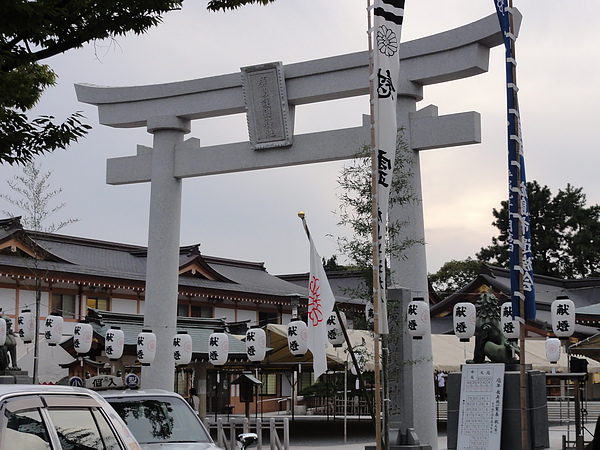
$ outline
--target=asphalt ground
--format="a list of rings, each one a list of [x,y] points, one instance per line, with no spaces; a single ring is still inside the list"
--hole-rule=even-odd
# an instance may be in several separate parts
[[[305,450],[317,448],[326,448],[349,450],[364,450],[366,446],[375,446],[374,432],[370,420],[348,420],[345,427],[343,419],[337,418],[315,417],[305,416],[299,419],[290,420],[290,450]],[[549,428],[550,445],[549,449],[554,450],[562,449],[563,434],[569,440],[575,440],[575,430],[573,424],[551,424]],[[447,450],[446,424],[441,422],[438,426],[438,450]],[[263,436],[263,449],[270,448],[268,430]],[[591,438],[591,434],[588,432],[585,438],[588,442]]]

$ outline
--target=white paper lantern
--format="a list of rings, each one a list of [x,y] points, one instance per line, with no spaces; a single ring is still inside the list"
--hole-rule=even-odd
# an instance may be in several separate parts
[[[125,340],[124,333],[119,327],[113,326],[105,332],[105,352],[111,361],[115,361],[121,358],[123,354],[124,348],[124,342]]]
[[[247,330],[245,342],[246,346],[246,351],[248,359],[253,362],[260,362],[265,358],[266,354],[266,335],[265,331],[261,328],[252,328]]]
[[[333,346],[337,348],[341,347],[345,340],[343,333],[342,326],[339,321],[336,312],[333,312],[327,320],[326,324],[327,336],[329,341]],[[341,315],[343,325],[346,326],[346,320],[345,313],[340,312],[340,317]]]
[[[185,331],[178,331],[173,340],[173,354],[175,365],[186,365],[190,363],[192,359],[193,350],[193,346],[192,337]]]
[[[20,338],[22,339],[24,343],[31,343],[35,337],[35,318],[33,314],[30,310],[23,310],[18,317],[19,333]]]
[[[56,346],[62,339],[64,320],[62,316],[54,315],[51,314],[46,317],[44,324],[44,336],[49,346]]]
[[[93,328],[91,324],[87,323],[79,323],[75,325],[73,335],[73,344],[76,352],[80,354],[84,354],[90,352],[93,340]]]
[[[427,334],[430,328],[429,322],[430,320],[430,315],[429,308],[426,302],[422,300],[414,300],[409,303],[407,310],[407,325],[409,334],[415,339],[422,339],[423,336]]]
[[[149,366],[154,361],[156,354],[156,350],[157,342],[156,335],[149,329],[143,329],[141,333],[138,334],[137,339],[137,358],[142,366]]]
[[[470,338],[474,336],[476,325],[476,308],[474,304],[469,302],[458,302],[453,309],[453,318],[454,332],[461,342],[468,342]]]
[[[501,315],[501,327],[503,333],[507,339],[518,339],[520,335],[520,322],[517,320],[513,320],[512,311],[512,302],[506,302],[501,305],[500,317]]]
[[[287,331],[288,337],[288,347],[292,355],[299,357],[303,356],[308,350],[308,327],[306,323],[300,320],[289,322]]]
[[[559,296],[551,305],[552,328],[555,335],[560,338],[568,338],[573,334],[575,325],[575,303],[565,296]]]
[[[365,316],[367,323],[372,324],[374,321],[374,307],[372,302],[368,300],[365,306]]]
[[[547,338],[545,348],[546,346],[546,356],[549,362],[553,364],[557,363],[559,361],[561,352],[561,344],[559,338]]]
[[[222,366],[227,362],[228,358],[228,351],[229,343],[228,334],[216,332],[211,334],[209,338],[209,346],[208,350],[209,360],[213,365],[218,366]]]
[[[0,318],[0,346],[4,345],[6,341],[7,328],[7,324],[5,319],[4,318]]]

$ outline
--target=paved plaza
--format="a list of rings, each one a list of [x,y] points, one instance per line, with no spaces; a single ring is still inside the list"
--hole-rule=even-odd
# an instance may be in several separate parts
[[[374,445],[374,433],[370,421],[364,419],[360,420],[348,420],[346,424],[346,431],[344,431],[344,421],[339,417],[335,419],[324,416],[297,416],[292,424],[290,417],[290,450],[305,450],[323,447],[323,448],[351,450],[364,450],[365,446]],[[569,424],[550,424],[550,445],[549,449],[554,450],[562,449],[563,435],[569,441],[575,441],[575,428],[573,423]],[[441,423],[438,430],[438,450],[447,450],[446,428],[445,423]],[[588,420],[586,427],[586,441],[590,440],[594,430],[595,418]],[[264,435],[263,448],[268,448],[268,436]],[[281,418],[284,416],[275,416]]]

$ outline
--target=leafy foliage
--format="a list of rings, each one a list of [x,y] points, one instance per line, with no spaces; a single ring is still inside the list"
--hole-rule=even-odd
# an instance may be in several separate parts
[[[7,184],[20,198],[16,198],[0,193],[0,197],[26,214],[21,218],[21,222],[25,228],[32,230],[52,233],[68,225],[79,221],[79,219],[71,219],[57,223],[46,224],[47,219],[62,209],[66,203],[62,203],[52,206],[50,204],[53,199],[62,192],[62,189],[50,190],[49,179],[52,172],[41,173],[41,166],[37,166],[33,163],[29,163],[24,166],[22,175],[15,176],[13,181],[7,179]],[[2,213],[10,217],[15,217],[13,213],[3,210]]]
[[[575,278],[600,276],[600,212],[600,205],[586,206],[586,196],[583,192],[583,188],[575,188],[569,184],[554,196],[547,186],[540,186],[537,181],[527,183],[528,192],[533,258],[534,274],[565,278]],[[492,209],[495,220],[492,224],[499,230],[500,234],[492,239],[492,245],[481,249],[476,256],[482,261],[508,268],[509,253],[508,242],[508,201],[502,201],[500,210]]]
[[[358,287],[346,290],[344,294],[358,299],[371,300],[373,295],[373,279],[372,258],[373,254],[372,233],[372,213],[371,150],[370,146],[363,146],[350,165],[344,166],[338,178],[338,184],[342,191],[338,197],[340,204],[338,211],[335,211],[339,218],[338,225],[343,226],[349,226],[353,232],[352,237],[340,237],[337,241],[339,251],[348,259],[350,268],[363,272],[362,282]],[[410,172],[412,168],[412,159],[411,150],[403,139],[403,130],[400,128],[397,144],[393,178],[390,191],[389,205],[390,211],[394,208],[416,200],[410,184]],[[397,257],[401,256],[402,252],[417,242],[410,238],[399,239],[400,231],[405,225],[406,221],[388,221],[386,241],[386,255]],[[353,318],[355,325],[365,321],[364,315]]]
[[[275,1],[276,0],[210,0],[208,4],[207,9],[214,11],[225,10],[234,10],[242,6],[250,4],[259,4],[266,5]]]
[[[162,21],[162,14],[181,7],[182,0],[40,0],[36,1],[20,0],[8,0],[0,3],[0,94],[0,164],[28,163],[36,155],[66,147],[85,135],[90,127],[81,123],[81,114],[77,112],[69,117],[62,123],[55,123],[52,116],[44,116],[30,120],[25,113],[35,106],[46,88],[55,84],[57,76],[50,67],[39,61],[82,46],[86,43],[104,38],[122,36],[130,32],[141,34]]]
[[[307,398],[320,397],[318,398],[333,397],[335,394],[335,387],[328,382],[318,382],[306,387],[298,392],[299,395]]]
[[[479,273],[481,262],[468,257],[467,259],[461,261],[453,260],[447,262],[435,273],[428,276],[430,282],[443,299],[461,289],[475,278]]]
[[[353,237],[342,237],[338,239],[338,246],[340,250],[350,261],[352,266],[358,268],[372,268],[372,196],[370,146],[364,146],[359,152],[351,165],[343,167],[337,182],[342,191],[338,197],[340,204],[337,213],[339,217],[338,226],[349,226],[353,231]],[[412,165],[411,151],[402,139],[402,129],[397,144],[393,180],[391,186],[389,204],[390,211],[394,208],[416,200],[411,188],[409,175]],[[416,243],[409,239],[398,240],[399,232],[407,224],[403,221],[390,221],[388,225],[386,248],[388,256],[398,256],[408,247]]]

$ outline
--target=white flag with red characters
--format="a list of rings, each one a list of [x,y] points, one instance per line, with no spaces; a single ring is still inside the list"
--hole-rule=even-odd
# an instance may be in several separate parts
[[[325,273],[321,259],[316,249],[312,239],[309,235],[310,249],[310,267],[309,288],[308,311],[308,347],[313,356],[313,367],[315,380],[322,374],[326,372],[327,368],[326,348],[328,344],[326,321],[333,311],[335,299]]]

